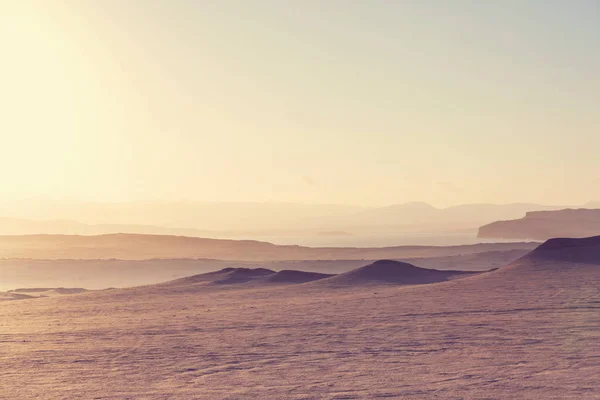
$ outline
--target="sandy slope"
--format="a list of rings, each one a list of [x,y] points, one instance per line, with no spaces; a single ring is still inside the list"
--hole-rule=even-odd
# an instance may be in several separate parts
[[[0,398],[17,399],[367,399],[386,398],[431,399],[600,399],[600,388],[596,379],[600,374],[600,265],[525,258],[508,268],[442,283],[416,286],[355,286],[325,290],[314,283],[241,289],[239,285],[212,286],[198,291],[174,287],[152,286],[52,298],[0,303],[0,383]]]
[[[62,287],[58,288],[24,288],[12,290],[5,292],[0,292],[0,301],[19,300],[29,299],[41,297],[49,297],[69,295],[78,294],[86,292],[88,290],[81,288],[65,288]]]
[[[322,279],[314,284],[333,286],[351,286],[374,285],[390,284],[397,285],[417,285],[428,284],[447,281],[452,279],[464,277],[475,273],[460,271],[445,271],[421,268],[408,263],[390,260],[380,260],[373,263],[326,279]]]

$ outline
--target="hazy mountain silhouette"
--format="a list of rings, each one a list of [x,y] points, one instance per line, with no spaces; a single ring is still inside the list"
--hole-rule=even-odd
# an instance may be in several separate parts
[[[580,238],[600,234],[600,209],[566,209],[555,211],[544,211],[528,212],[525,217],[517,220],[501,221],[494,222],[483,226],[479,228],[478,236],[482,238],[523,239],[544,240],[556,237],[569,237]]]
[[[447,229],[460,229],[469,228],[500,219],[510,219],[519,217],[530,211],[541,210],[552,210],[565,208],[560,206],[550,206],[526,203],[502,204],[468,204],[442,208],[436,208],[426,203],[418,202],[409,203],[367,210],[356,215],[347,217],[346,223],[357,225],[403,225],[420,226],[424,228]]]
[[[182,235],[195,237],[222,234],[226,232],[219,232],[203,231],[191,228],[173,228],[150,225],[105,224],[86,224],[72,220],[32,220],[16,218],[0,218],[0,235],[24,235],[47,234],[74,235],[97,235],[115,233],[150,234],[175,235]]]
[[[530,211],[560,209],[565,207],[524,203],[506,204],[467,204],[444,208],[437,208],[422,202],[413,202],[382,207],[358,207],[354,206],[282,203],[214,202],[173,201],[169,202],[146,201],[113,203],[55,201],[41,199],[18,202],[0,202],[0,216],[7,218],[0,226],[0,234],[32,234],[36,233],[67,234],[141,233],[150,234],[178,234],[190,236],[201,236],[224,237],[238,235],[280,234],[284,232],[334,232],[359,233],[365,230],[397,229],[402,226],[406,231],[447,230],[474,228],[493,221],[517,218]]]
[[[246,240],[227,240],[177,236],[126,234],[109,234],[95,236],[45,235],[0,236],[0,258],[69,259],[120,259],[125,260],[191,258],[256,261],[297,260],[366,260],[448,256],[491,251],[532,249],[536,243],[484,243],[472,245],[452,246],[404,246],[373,248],[331,247],[316,248],[290,245],[280,246],[265,242]]]

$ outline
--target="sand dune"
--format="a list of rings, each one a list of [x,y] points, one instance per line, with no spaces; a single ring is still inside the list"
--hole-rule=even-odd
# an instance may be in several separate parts
[[[86,292],[88,290],[81,288],[64,288],[24,288],[16,289],[5,292],[0,292],[0,301],[11,300],[21,300],[38,298],[56,296],[78,294]]]
[[[215,280],[214,283],[219,284],[225,285],[230,284],[236,284],[245,283],[274,274],[276,272],[274,271],[262,268],[250,269],[252,268],[227,268],[221,272],[223,272],[222,276]]]
[[[473,274],[472,272],[456,271],[445,271],[421,268],[408,263],[389,260],[380,260],[366,266],[341,274],[323,280],[317,283],[327,285],[347,285],[378,284],[415,285],[447,281],[454,278],[468,276]]]
[[[325,274],[321,273],[300,271],[292,270],[283,270],[268,276],[263,279],[263,282],[268,283],[278,283],[295,284],[311,282],[327,278],[334,276],[334,274]]]
[[[31,299],[37,297],[30,295],[21,293],[9,292],[0,292],[0,301],[22,300],[27,299]]]
[[[593,282],[600,274],[600,236],[579,239],[563,238],[549,239],[531,252],[506,266],[487,273],[483,273],[471,279],[481,285],[495,285],[500,288],[519,287],[524,280],[543,285],[550,280],[555,285],[559,286],[562,279],[568,279],[581,281],[587,277]]]
[[[533,251],[524,257],[527,259],[550,260],[564,261],[576,263],[593,264],[600,264],[600,236],[595,236],[581,239],[563,238],[557,238],[548,240]]]
[[[20,299],[35,298],[57,296],[78,294],[88,292],[88,290],[83,288],[68,288],[61,287],[57,288],[21,288],[8,291],[7,294],[15,296],[15,299]]]
[[[246,283],[253,280],[273,274],[275,274],[275,271],[263,268],[240,268],[228,267],[220,270],[211,272],[178,279],[159,285],[164,286],[183,286],[192,285],[200,283],[223,284],[235,284]]]
[[[234,268],[230,267],[216,271],[179,279],[162,284],[156,285],[160,287],[164,286],[177,287],[201,284],[224,285],[246,285],[251,284],[255,286],[263,284],[299,284],[326,278],[334,276],[330,274],[325,274],[292,270],[284,270],[277,272],[263,268]]]
[[[422,268],[403,262],[388,260],[380,260],[338,275],[292,270],[284,270],[277,272],[263,268],[226,268],[216,271],[187,277],[156,285],[158,287],[184,287],[195,286],[206,287],[238,285],[255,287],[268,284],[300,284],[313,282],[320,285],[331,286],[350,286],[370,284],[375,285],[379,284],[414,285],[442,282],[462,277],[470,276],[477,273],[473,272],[448,270],[446,271]]]
[[[205,273],[228,267],[265,268],[276,271],[285,270],[294,270],[330,274],[344,273],[371,263],[377,259],[274,261],[233,261],[202,259],[108,260],[45,260],[23,259],[0,259],[0,291],[26,287],[84,287],[90,289],[101,289],[109,287],[127,287],[154,284],[176,279]],[[422,258],[406,258],[397,260],[425,268],[446,270],[453,269],[469,271],[484,271],[506,265],[528,253],[528,250],[508,250],[447,256]]]

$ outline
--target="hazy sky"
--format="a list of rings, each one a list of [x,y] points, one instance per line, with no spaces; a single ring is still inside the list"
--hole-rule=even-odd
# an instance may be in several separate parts
[[[307,202],[376,205],[421,200],[440,206],[460,203],[529,201],[553,204],[577,204],[600,198],[600,2],[593,0],[472,1],[302,0],[177,1],[45,0],[36,2],[0,0],[0,110],[0,196],[14,198],[37,196],[107,200],[174,199]]]

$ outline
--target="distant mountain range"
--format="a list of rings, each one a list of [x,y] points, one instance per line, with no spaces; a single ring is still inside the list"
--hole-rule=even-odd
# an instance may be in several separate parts
[[[478,233],[478,237],[482,238],[501,239],[516,239],[545,240],[556,237],[577,238],[581,238],[600,234],[600,209],[565,209],[554,211],[541,211],[529,212],[522,218],[513,220],[501,221],[497,221],[480,227]]]
[[[393,259],[425,257],[452,256],[493,251],[498,251],[532,249],[536,243],[482,243],[473,245],[453,246],[406,246],[371,248],[356,248],[332,247],[316,248],[290,245],[280,246],[265,242],[246,240],[232,240],[212,239],[178,236],[129,234],[111,234],[95,236],[44,235],[0,236],[0,258],[65,259],[111,259],[132,260],[155,259],[182,259],[186,258],[250,261],[305,260],[360,260]]]
[[[353,215],[349,215],[337,222],[358,226],[400,226],[424,229],[446,229],[450,230],[472,228],[488,222],[500,219],[510,219],[523,216],[526,212],[538,210],[555,210],[565,208],[561,206],[554,206],[526,203],[500,204],[466,204],[443,208],[437,208],[423,202],[416,202],[369,209]]]
[[[170,235],[189,236],[193,237],[212,236],[227,233],[223,232],[204,231],[192,228],[172,228],[152,225],[114,224],[87,224],[71,220],[31,220],[15,218],[0,218],[0,235],[23,235],[46,234],[69,235],[96,235],[114,233],[151,234]]]
[[[181,201],[177,202],[131,202],[115,203],[32,200],[18,203],[0,202],[0,234],[77,234],[90,235],[110,233],[132,233],[178,235],[224,238],[295,235],[326,235],[332,232],[341,232],[345,235],[394,232],[436,232],[475,229],[479,226],[495,221],[519,218],[531,211],[558,210],[566,207],[525,203],[503,204],[468,204],[438,209],[422,201],[381,207],[361,207],[338,205],[316,205],[285,203],[218,203]]]

